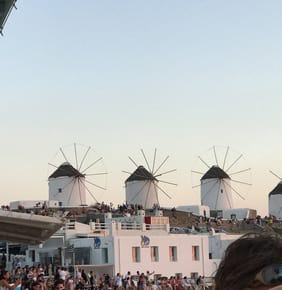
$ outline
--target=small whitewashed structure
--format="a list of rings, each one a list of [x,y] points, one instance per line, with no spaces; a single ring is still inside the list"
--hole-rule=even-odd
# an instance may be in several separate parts
[[[195,215],[200,216],[206,217],[209,218],[210,216],[210,210],[208,206],[204,205],[188,205],[184,206],[178,206],[177,205],[176,210],[185,212],[189,212]]]
[[[226,220],[238,220],[251,219],[255,219],[257,215],[257,211],[253,209],[247,208],[236,208],[232,209],[227,209],[222,211],[222,218]]]
[[[59,207],[59,202],[56,200],[20,200],[18,201],[13,201],[9,203],[10,210],[29,209],[31,209],[29,210],[41,208],[48,207],[48,208],[50,207],[54,208]]]
[[[218,166],[213,166],[201,177],[201,205],[206,205],[211,209],[209,210],[214,210],[218,211],[233,208],[233,200],[232,193],[231,180],[228,174]]]
[[[113,277],[116,273],[126,274],[128,270],[132,273],[151,271],[155,271],[155,277],[176,275],[194,277],[201,275],[208,277],[212,276],[217,268],[227,245],[240,236],[233,235],[228,237],[224,234],[215,234],[214,232],[193,234],[189,233],[170,233],[169,218],[161,215],[145,217],[145,212],[141,210],[137,216],[127,216],[116,219],[112,217],[110,212],[105,215],[105,223],[96,223],[92,222],[88,225],[72,222],[68,223],[41,246],[30,246],[27,251],[27,263],[32,264],[40,263],[45,264],[56,263],[61,265],[84,269],[88,271],[92,270],[98,276],[106,273]]]
[[[276,217],[278,219],[282,219],[282,181],[280,181],[277,185],[268,195],[268,201],[269,211],[269,215],[272,216]]]
[[[49,200],[58,200],[59,206],[68,207],[74,207],[84,205],[86,205],[86,196],[85,175],[81,173],[76,169],[69,163],[65,162],[58,167],[48,178],[49,192]]]
[[[158,185],[157,187],[158,180],[154,177],[152,173],[142,166],[140,166],[125,180],[126,196],[126,204],[134,204],[142,205],[144,209],[150,209],[154,207],[159,204],[158,195]]]
[[[220,262],[225,252],[225,251],[229,244],[240,237],[241,237],[241,235],[233,234],[214,234],[209,237],[209,252],[211,256],[210,257],[216,264],[216,268],[219,266],[218,262]]]

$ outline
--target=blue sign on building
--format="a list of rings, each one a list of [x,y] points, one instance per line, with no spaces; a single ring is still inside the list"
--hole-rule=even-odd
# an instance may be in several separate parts
[[[99,237],[95,237],[94,240],[94,248],[100,248],[101,244],[101,239]]]

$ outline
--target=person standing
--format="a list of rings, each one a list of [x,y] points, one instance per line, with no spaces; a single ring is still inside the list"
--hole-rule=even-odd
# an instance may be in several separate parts
[[[18,278],[15,282],[14,284],[10,284],[10,273],[8,271],[4,270],[3,269],[0,279],[0,290],[13,290],[18,286],[21,284],[22,280],[21,278]]]

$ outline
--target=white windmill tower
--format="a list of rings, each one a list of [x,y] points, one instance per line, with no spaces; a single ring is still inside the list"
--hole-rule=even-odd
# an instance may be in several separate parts
[[[192,174],[201,175],[200,184],[191,186],[194,188],[200,188],[201,204],[207,206],[214,211],[222,211],[235,208],[233,198],[234,193],[244,200],[244,197],[239,192],[242,188],[242,186],[251,185],[248,181],[249,179],[249,175],[245,175],[250,171],[250,168],[242,169],[239,161],[243,156],[243,154],[230,157],[229,147],[223,148],[213,146],[208,152],[205,158],[209,159],[209,161],[205,161],[202,157],[198,156],[202,166],[196,170],[192,170]],[[237,174],[237,180],[231,177]]]
[[[278,178],[279,178],[280,181],[276,186],[268,195],[268,200],[269,216],[274,216],[278,219],[282,219],[282,178],[273,172],[271,170],[270,172]]]
[[[53,168],[57,168],[48,176],[49,194],[49,200],[56,200],[59,202],[59,206],[66,207],[71,207],[84,206],[88,204],[87,199],[88,193],[94,200],[96,204],[98,202],[92,193],[93,188],[105,190],[105,186],[100,185],[106,183],[104,179],[106,174],[102,161],[102,157],[97,159],[93,159],[96,154],[91,148],[90,146],[86,146],[75,143],[60,149],[55,156],[55,160],[48,164]]]
[[[143,166],[137,164],[130,156],[129,158],[136,167],[136,170],[132,173],[125,171],[123,171],[131,175],[125,180],[126,196],[126,204],[131,205],[141,205],[145,209],[151,209],[160,206],[159,196],[159,192],[161,192],[171,199],[171,198],[166,192],[159,184],[162,183],[173,185],[177,184],[159,179],[160,176],[176,171],[176,169],[170,170],[163,172],[159,172],[170,156],[167,156],[156,169],[156,157],[157,151],[155,148],[154,155],[152,165],[150,166],[147,158],[142,148],[141,152],[147,165],[147,169]]]
[[[231,186],[231,179],[229,176],[224,170],[217,166],[213,166],[201,177],[201,204],[209,206],[210,210],[222,210],[229,209],[234,207]]]

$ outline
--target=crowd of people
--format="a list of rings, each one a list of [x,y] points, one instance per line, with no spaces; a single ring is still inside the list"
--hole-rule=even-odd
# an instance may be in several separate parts
[[[125,274],[118,273],[112,277],[108,274],[98,275],[91,270],[87,272],[83,269],[78,268],[73,272],[68,271],[66,267],[58,267],[53,275],[49,275],[51,267],[47,268],[42,265],[38,265],[37,267],[18,267],[10,273],[6,270],[2,268],[0,275],[0,290],[84,290],[166,290],[199,290],[210,289],[206,282],[205,277],[201,276],[197,277],[197,279],[179,276],[161,277],[154,275],[154,272],[146,271],[146,273],[140,273],[138,270],[134,275],[129,271]]]
[[[91,271],[86,273],[84,269],[75,269],[72,273],[62,266],[57,268],[54,275],[50,275],[51,267],[47,268],[41,265],[34,267],[18,267],[10,274],[6,269],[1,269],[0,278],[0,290],[106,290],[202,290],[206,289],[223,290],[249,290],[253,289],[262,290],[282,290],[282,239],[280,235],[264,232],[262,233],[249,233],[236,240],[227,247],[225,254],[216,272],[212,285],[207,285],[205,277],[200,276],[195,279],[180,276],[160,277],[153,272],[139,273],[133,274],[129,271],[125,274],[117,273],[113,278],[108,274],[98,275]]]

